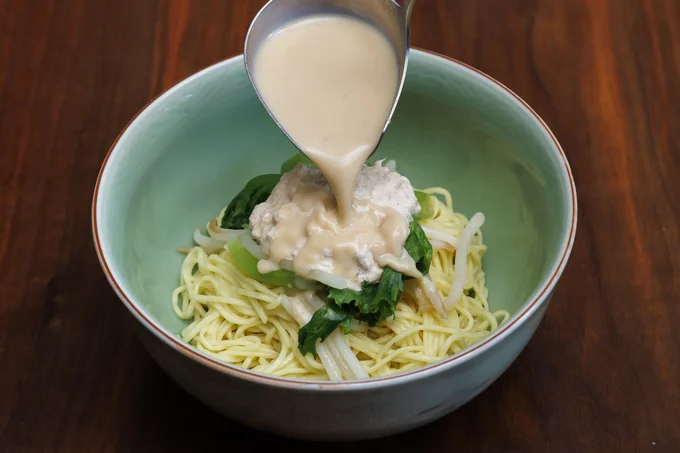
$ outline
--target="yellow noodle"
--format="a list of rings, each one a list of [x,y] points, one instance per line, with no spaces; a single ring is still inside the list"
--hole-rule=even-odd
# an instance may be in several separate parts
[[[243,274],[236,266],[227,250],[208,255],[199,246],[189,249],[181,269],[180,286],[172,293],[172,306],[177,317],[192,321],[182,332],[182,339],[198,349],[236,366],[268,374],[293,378],[327,380],[328,376],[320,360],[309,354],[303,356],[297,348],[299,326],[281,305],[280,298],[287,289],[264,285]],[[427,305],[419,304],[416,286],[406,283],[394,320],[387,320],[365,332],[353,331],[348,338],[349,345],[371,377],[383,376],[414,369],[443,359],[459,352],[486,337],[510,317],[507,311],[489,312],[488,296],[482,264],[482,257],[486,250],[481,232],[473,237],[466,265],[465,294],[450,311],[448,320],[443,319]],[[453,211],[452,196],[444,188],[424,189],[431,197],[434,209],[433,217],[422,222],[424,226],[459,237],[467,223],[465,216]],[[433,250],[430,276],[440,296],[446,298],[453,280],[455,251],[439,248]],[[470,290],[474,291],[473,297],[468,296]]]

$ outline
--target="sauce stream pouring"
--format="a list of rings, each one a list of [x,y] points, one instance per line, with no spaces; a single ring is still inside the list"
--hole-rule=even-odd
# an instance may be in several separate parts
[[[378,145],[391,120],[403,86],[408,60],[410,35],[409,22],[415,0],[405,0],[402,6],[391,0],[270,0],[255,17],[247,34],[244,52],[246,70],[258,96],[272,118],[293,144],[316,164],[326,177],[334,192],[340,217],[344,224],[352,214],[352,195],[359,171]]]

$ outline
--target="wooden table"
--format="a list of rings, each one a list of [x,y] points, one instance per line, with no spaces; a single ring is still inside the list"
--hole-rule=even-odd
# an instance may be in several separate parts
[[[481,396],[451,415],[422,429],[392,438],[351,446],[315,446],[320,451],[360,448],[398,451],[412,441],[417,451],[606,452],[680,452],[680,34],[680,0],[421,0],[413,16],[413,44],[457,58],[497,78],[524,98],[552,127],[571,161],[580,199],[579,228],[573,253],[543,324],[515,364]],[[258,433],[215,415],[183,392],[151,360],[133,335],[131,322],[101,272],[93,248],[90,230],[91,194],[100,165],[108,149],[127,121],[155,95],[201,68],[241,52],[246,29],[263,0],[0,0],[0,451],[206,451],[216,444],[220,451],[299,448],[304,444]]]

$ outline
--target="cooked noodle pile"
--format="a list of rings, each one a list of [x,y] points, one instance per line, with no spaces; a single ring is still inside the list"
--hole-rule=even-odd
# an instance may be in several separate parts
[[[222,248],[218,253],[207,254],[200,246],[189,249],[181,270],[180,286],[173,292],[172,303],[176,315],[191,322],[181,333],[183,340],[225,362],[247,369],[272,375],[294,378],[328,380],[329,376],[320,359],[310,354],[303,356],[298,349],[298,332],[300,325],[282,304],[283,296],[291,295],[291,289],[264,285],[243,274],[235,265],[228,250]],[[483,243],[481,231],[468,228],[469,246],[467,253],[464,291],[448,312],[448,319],[444,319],[434,310],[414,280],[405,281],[402,297],[396,308],[396,316],[369,329],[366,323],[355,323],[350,334],[342,336],[370,377],[384,376],[421,367],[457,353],[486,337],[508,319],[509,313],[503,310],[494,312],[489,310],[482,260],[486,247]],[[454,213],[450,193],[442,188],[425,189],[433,201],[434,216],[420,223],[433,246],[433,256],[429,274],[441,299],[446,300],[453,285],[455,262],[463,263],[463,256],[456,258],[456,248],[465,249],[463,234],[468,221],[462,214]]]

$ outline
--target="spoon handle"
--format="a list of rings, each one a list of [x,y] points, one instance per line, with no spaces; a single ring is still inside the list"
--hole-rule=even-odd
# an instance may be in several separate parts
[[[413,9],[415,5],[416,1],[417,0],[404,0],[402,7],[404,9],[406,25],[409,26],[410,24]]]

